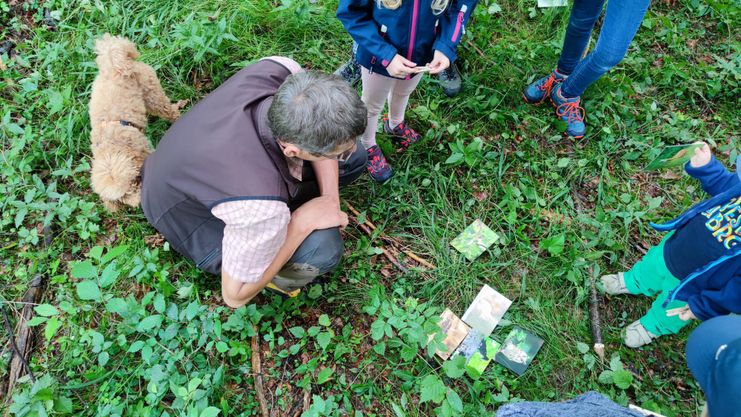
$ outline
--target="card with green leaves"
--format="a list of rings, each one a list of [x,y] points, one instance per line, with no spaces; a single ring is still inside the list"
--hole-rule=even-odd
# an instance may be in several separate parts
[[[542,339],[528,331],[516,326],[509,334],[503,343],[495,358],[496,362],[504,366],[518,375],[522,375],[527,369],[534,358],[544,343]]]
[[[451,245],[465,256],[470,261],[475,260],[493,244],[499,240],[500,236],[478,219],[472,223],[459,235],[451,241]]]
[[[496,341],[475,330],[472,329],[460,345],[453,355],[453,357],[460,355],[466,358],[466,373],[473,379],[478,379],[483,373],[489,364],[494,358],[501,345]]]
[[[656,158],[646,166],[645,170],[657,170],[684,166],[692,157],[697,149],[701,148],[705,144],[701,143],[694,143],[692,144],[675,145],[664,148]]]
[[[445,337],[442,343],[444,344],[445,350],[438,349],[436,353],[442,360],[447,360],[468,334],[470,329],[464,322],[449,309],[445,309],[445,311],[440,315],[440,319],[438,323]]]

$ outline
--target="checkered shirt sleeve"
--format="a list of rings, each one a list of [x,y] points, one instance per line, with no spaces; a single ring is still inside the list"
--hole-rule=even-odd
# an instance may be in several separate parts
[[[221,203],[212,208],[212,214],[226,223],[222,244],[222,270],[235,280],[246,283],[253,283],[258,281],[273,260],[285,241],[288,224],[290,220],[290,212],[286,204],[280,201],[268,200],[239,200]]]

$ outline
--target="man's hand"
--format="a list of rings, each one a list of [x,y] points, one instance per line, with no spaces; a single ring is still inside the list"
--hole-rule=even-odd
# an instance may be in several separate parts
[[[387,72],[393,77],[402,78],[407,77],[405,76],[415,74],[418,72],[417,68],[417,64],[410,61],[398,54],[396,54],[392,60],[386,68]]]
[[[697,319],[693,312],[691,310],[689,306],[687,306],[671,309],[666,312],[667,317],[678,316],[681,320],[686,321]]]
[[[449,67],[451,63],[448,57],[443,53],[435,49],[432,62],[427,65],[430,69],[430,74],[437,74],[443,71]]]
[[[703,143],[703,146],[695,150],[695,154],[691,157],[690,163],[693,168],[698,168],[707,165],[711,161],[712,157],[712,153],[707,143]]]
[[[340,210],[339,203],[336,198],[329,196],[321,196],[310,200],[292,213],[291,220],[291,225],[296,227],[300,231],[308,236],[312,231],[338,227],[345,228],[348,223],[348,218],[347,214]]]

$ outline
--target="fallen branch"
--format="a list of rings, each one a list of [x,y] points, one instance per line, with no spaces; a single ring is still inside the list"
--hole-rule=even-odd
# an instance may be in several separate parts
[[[398,260],[389,250],[382,246],[380,248],[387,259],[395,266],[402,271],[405,272],[409,269],[404,266]],[[358,222],[357,218],[351,216],[348,217],[355,222],[358,226],[363,231],[370,236],[372,235],[373,231],[369,227],[364,224]]]
[[[252,358],[252,364],[254,379],[254,383],[262,417],[269,417],[269,414],[265,397],[262,375],[262,371],[260,353],[259,336],[257,332],[257,327],[253,324],[254,335],[251,340]]]
[[[599,311],[599,303],[593,269],[589,267],[590,283],[589,312],[590,317],[592,338],[594,343],[593,348],[595,352],[601,361],[604,361],[605,357],[605,347],[601,330],[601,321]]]
[[[380,238],[394,248],[397,252],[401,252],[421,265],[429,269],[436,269],[435,265],[425,260],[410,250],[404,249],[397,249],[403,245],[395,239],[387,236],[381,232],[378,237]],[[366,218],[362,225],[357,219],[361,214],[358,210],[345,200],[342,201],[352,213],[356,216],[354,219],[351,217],[360,228],[371,238],[373,231],[376,231],[377,227],[370,221]],[[381,247],[386,257],[396,266],[406,272],[406,267],[402,266],[398,259],[390,253],[383,247]]]

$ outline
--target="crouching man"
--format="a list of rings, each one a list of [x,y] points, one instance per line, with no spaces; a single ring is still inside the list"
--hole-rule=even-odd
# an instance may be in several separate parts
[[[281,57],[269,57],[242,69],[177,120],[167,132],[142,169],[142,207],[147,219],[170,243],[173,248],[196,263],[198,269],[221,276],[222,295],[225,303],[235,308],[246,304],[269,283],[286,292],[296,290],[337,266],[344,250],[339,229],[349,221],[339,207],[339,187],[349,184],[364,171],[367,152],[356,144],[366,125],[366,108],[354,90],[340,78],[313,71],[304,72],[295,61]]]

